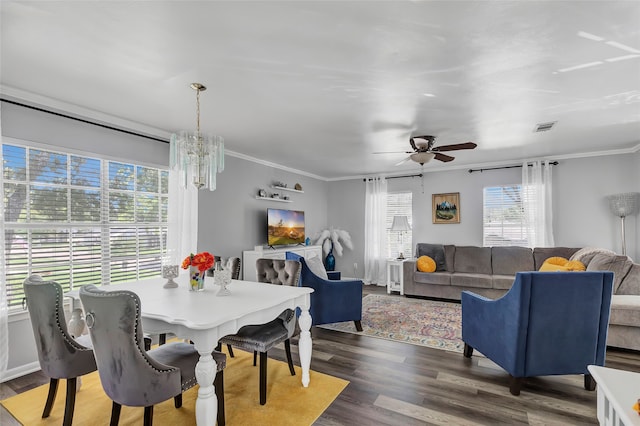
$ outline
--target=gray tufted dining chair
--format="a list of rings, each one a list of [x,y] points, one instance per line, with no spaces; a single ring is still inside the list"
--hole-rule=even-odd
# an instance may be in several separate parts
[[[143,334],[140,319],[140,298],[133,292],[124,290],[118,291],[103,291],[92,285],[81,287],[80,296],[85,312],[85,317],[93,345],[102,387],[112,401],[111,425],[117,425],[122,405],[144,407],[144,425],[151,425],[153,418],[153,405],[174,397],[175,408],[180,408],[182,404],[182,393],[196,384],[195,367],[200,357],[193,345],[181,342],[168,343],[147,352],[143,346]],[[217,372],[214,383],[218,397],[218,425],[225,425],[224,404],[223,369],[226,365],[226,355],[215,350],[212,354],[217,366]]]
[[[291,376],[295,375],[290,346],[290,338],[295,334],[297,319],[295,311],[287,308],[275,319],[265,324],[244,326],[235,334],[226,336],[219,340],[219,344],[226,344],[247,351],[254,351],[254,367],[256,363],[256,355],[260,352],[259,390],[261,406],[266,403],[267,369],[267,351],[283,341]],[[294,286],[298,285],[301,269],[301,263],[295,260],[263,259],[257,259],[256,264],[258,281],[264,283]],[[232,349],[229,356],[233,357]]]
[[[49,391],[42,418],[49,417],[55,400],[59,379],[66,379],[67,387],[63,425],[68,426],[72,424],[75,402],[77,378],[96,370],[96,363],[89,336],[85,335],[74,339],[68,332],[63,307],[63,294],[62,287],[56,281],[44,281],[40,275],[31,275],[24,280],[23,286],[37,348],[39,363],[44,374],[50,378]]]

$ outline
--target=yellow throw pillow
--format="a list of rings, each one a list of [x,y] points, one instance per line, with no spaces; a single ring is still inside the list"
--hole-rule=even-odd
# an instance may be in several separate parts
[[[558,257],[550,257],[544,261],[543,265],[540,267],[539,271],[551,272],[552,271],[568,271],[565,265],[569,262],[566,258]]]
[[[544,271],[548,272],[557,271],[585,271],[586,269],[585,265],[581,262],[576,260],[571,261],[561,257],[551,257],[546,260],[540,268],[539,271]]]
[[[567,262],[565,266],[571,271],[586,271],[586,267],[581,261],[577,260],[571,260]]]
[[[430,257],[428,256],[420,256],[417,261],[417,267],[418,271],[425,272],[434,272],[436,269],[436,264],[434,260]]]

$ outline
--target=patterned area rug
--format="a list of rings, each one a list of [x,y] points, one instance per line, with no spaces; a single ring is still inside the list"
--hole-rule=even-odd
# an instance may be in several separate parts
[[[464,345],[461,339],[461,304],[453,303],[371,294],[363,297],[362,333],[357,332],[352,322],[344,322],[318,326],[327,329],[364,335],[462,353]]]

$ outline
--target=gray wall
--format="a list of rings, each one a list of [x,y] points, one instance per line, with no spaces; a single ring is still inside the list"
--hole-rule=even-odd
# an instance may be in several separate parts
[[[138,164],[159,166],[163,165],[168,166],[169,158],[169,144],[120,132],[30,109],[7,103],[1,102],[2,136],[9,137],[98,154],[108,157],[114,157],[120,159],[127,159]]]
[[[640,192],[640,153],[622,155],[615,155],[564,160],[553,169],[553,208],[555,245],[573,247],[596,246],[621,252],[620,219],[610,213],[606,196],[622,192]],[[448,172],[424,173],[424,192],[422,178],[388,179],[388,191],[413,191],[413,247],[418,242],[442,243],[462,245],[482,245],[482,219],[483,187],[521,183],[521,168],[507,169],[470,173],[466,170],[455,170]],[[343,269],[347,275],[354,276],[353,263],[364,264],[364,182],[360,179],[355,180],[330,182],[328,217],[330,225],[338,224],[352,234],[354,250],[337,259],[337,269]],[[433,224],[431,215],[432,193],[460,192],[461,224]],[[640,230],[637,225],[638,215],[626,218],[627,254],[636,260],[640,259]],[[362,278],[365,272],[360,267],[355,276]]]
[[[364,224],[365,186],[363,179],[356,179],[343,181],[330,182],[328,191],[329,195],[328,212],[328,226],[349,231],[354,247],[353,251],[345,248],[341,257],[336,256],[336,270],[341,271],[343,277],[364,277],[364,250],[365,228]]]
[[[233,157],[227,156],[225,160],[225,171],[219,174],[216,192],[200,191],[199,200],[198,251],[206,250],[223,257],[236,256],[242,258],[242,250],[253,250],[255,245],[267,245],[267,208],[297,210],[305,211],[305,230],[307,235],[312,237],[317,231],[327,226],[328,184],[323,181]],[[277,191],[281,196],[288,195],[293,202],[288,203],[266,200],[258,200],[254,197],[262,187],[269,194]],[[293,188],[296,183],[300,184],[304,193],[285,192],[269,187],[276,181],[287,184],[287,188]]]

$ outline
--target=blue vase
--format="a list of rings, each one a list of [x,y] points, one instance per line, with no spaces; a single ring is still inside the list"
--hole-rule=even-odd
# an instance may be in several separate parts
[[[326,257],[325,264],[326,270],[329,271],[334,271],[335,269],[335,258],[333,254],[333,250],[331,249]]]

